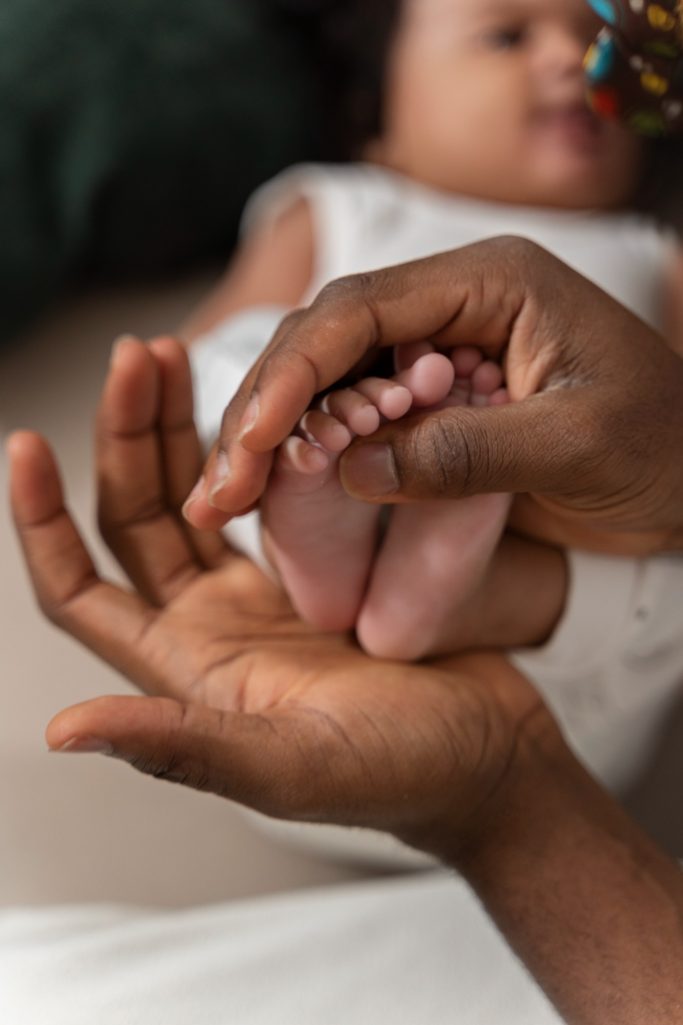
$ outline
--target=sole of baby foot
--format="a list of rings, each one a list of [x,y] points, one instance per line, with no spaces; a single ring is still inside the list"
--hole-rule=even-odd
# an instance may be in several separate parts
[[[413,661],[469,646],[459,622],[469,620],[468,603],[479,590],[505,526],[511,501],[510,495],[481,495],[462,500],[431,502],[394,508],[380,552],[376,559],[367,592],[356,625],[358,641],[367,653],[377,657]]]
[[[298,614],[314,627],[325,631],[344,632],[352,629],[362,600],[377,541],[380,511],[377,507],[353,499],[342,488],[338,475],[337,454],[324,451],[301,438],[290,438],[279,450],[269,484],[261,503],[264,551],[280,577],[284,588]]]
[[[472,619],[470,608],[488,573],[490,563],[504,529],[511,502],[510,495],[479,495],[466,500],[425,503],[394,507],[380,552],[376,559],[367,593],[357,624],[358,640],[368,653],[379,657],[414,660],[468,646],[479,623]],[[502,369],[497,363],[485,359],[477,349],[464,348],[453,352],[449,360],[453,382],[447,396],[437,401],[439,407],[466,405],[481,407],[504,404],[507,400]]]

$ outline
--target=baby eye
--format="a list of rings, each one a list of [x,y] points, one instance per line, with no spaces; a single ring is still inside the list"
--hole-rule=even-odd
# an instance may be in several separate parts
[[[486,44],[492,49],[497,50],[505,50],[514,49],[520,46],[525,42],[526,34],[524,27],[520,26],[508,26],[489,30],[486,34],[485,39]]]

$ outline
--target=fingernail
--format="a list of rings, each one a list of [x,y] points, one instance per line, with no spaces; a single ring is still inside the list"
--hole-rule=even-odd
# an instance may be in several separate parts
[[[351,449],[343,458],[343,484],[350,493],[370,497],[388,495],[398,491],[400,484],[396,468],[392,449],[387,445],[369,443]]]
[[[122,334],[116,338],[112,346],[110,358],[110,365],[113,366],[125,346],[129,343],[137,340],[132,334]]]
[[[258,395],[253,395],[248,404],[239,425],[238,440],[242,440],[254,427],[258,419],[260,411],[260,401]]]
[[[98,753],[108,755],[113,755],[114,749],[110,742],[94,737],[74,737],[58,748],[49,749],[51,753]]]
[[[191,506],[203,493],[205,488],[206,482],[205,476],[202,475],[187,498],[182,508],[183,515],[185,515]]]
[[[214,505],[213,499],[223,488],[230,478],[231,473],[228,455],[223,450],[217,454],[208,487],[209,492],[207,498],[209,505]]]

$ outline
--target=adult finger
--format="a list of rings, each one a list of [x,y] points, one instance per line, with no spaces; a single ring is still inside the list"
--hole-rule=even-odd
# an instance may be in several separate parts
[[[200,532],[217,531],[232,518],[251,511],[256,505],[265,488],[273,463],[273,453],[250,453],[237,442],[229,446],[227,454],[221,447],[220,443],[216,442],[209,453],[203,470],[181,511],[188,523]],[[217,507],[213,492],[217,488],[223,492],[226,481],[230,481],[231,509],[229,513]]]
[[[320,794],[313,796],[324,767],[311,768],[317,746],[313,743],[298,747],[296,729],[291,714],[277,712],[261,715],[221,710],[197,704],[186,704],[167,698],[103,697],[61,711],[46,728],[46,739],[51,750],[69,753],[102,753],[122,759],[143,773],[222,796],[275,816],[294,817],[305,814],[320,803]]]
[[[683,373],[681,362],[661,341],[654,350],[644,346],[645,365],[629,372],[630,385],[615,377],[569,388],[543,391],[511,405],[483,408],[457,407],[386,425],[370,439],[357,439],[340,460],[340,477],[347,492],[362,500],[390,503],[438,498],[457,498],[480,493],[512,492],[522,496],[534,495],[533,513],[515,521],[520,528],[553,542],[632,553],[680,549],[680,512],[683,500],[683,476],[680,469],[679,440],[683,422],[680,407]],[[652,424],[652,430],[633,430],[633,424]],[[604,537],[605,530],[614,533],[611,545]]]
[[[247,451],[239,443],[244,427],[250,420],[254,407],[245,397],[251,396],[261,367],[280,344],[282,338],[301,315],[301,311],[293,311],[281,324],[270,343],[245,378],[236,395],[228,404],[223,415],[218,439],[209,452],[203,469],[183,509],[183,514],[188,522],[201,531],[217,531],[233,516],[238,516],[250,510],[265,488],[273,461],[273,452],[254,453]],[[215,494],[224,491],[226,482],[230,482],[230,505],[227,511],[216,504]]]
[[[499,356],[516,329],[524,329],[524,308],[530,294],[527,284],[535,275],[524,275],[524,265],[538,248],[520,239],[496,239],[394,268],[342,279],[325,287],[309,309],[287,317],[263,358],[245,381],[226,411],[218,446],[207,464],[202,492],[187,515],[197,526],[212,514],[214,524],[220,517],[214,510],[223,511],[223,521],[258,499],[264,487],[274,448],[288,436],[315,396],[342,378],[373,349],[428,340],[439,346],[476,345],[490,355]]]
[[[140,593],[155,605],[164,605],[186,587],[201,571],[200,563],[167,496],[166,475],[159,424],[162,402],[162,380],[157,363],[143,342],[129,338],[119,342],[114,350],[110,372],[104,387],[97,418],[98,521],[102,535],[118,561]]]
[[[141,599],[100,579],[95,566],[65,505],[57,468],[48,444],[38,435],[28,432],[16,432],[8,441],[11,506],[16,527],[37,600],[44,614],[55,624],[146,689],[156,689],[156,680],[140,655],[140,641],[155,620],[155,612]]]
[[[512,492],[567,493],[568,481],[581,492],[594,468],[594,452],[601,447],[600,427],[589,404],[580,402],[576,394],[544,393],[515,404],[489,408],[455,407],[414,417],[385,426],[369,439],[358,439],[341,458],[340,472],[343,485],[350,494],[365,501],[392,502],[464,497],[481,493]],[[558,425],[549,431],[549,419]]]
[[[193,529],[183,518],[182,509],[201,469],[203,458],[201,446],[195,424],[191,369],[186,349],[175,338],[159,337],[150,341],[147,347],[157,364],[160,382],[158,429],[167,504],[187,536],[193,549],[203,564],[210,569],[224,562],[228,549],[223,537],[216,533]]]

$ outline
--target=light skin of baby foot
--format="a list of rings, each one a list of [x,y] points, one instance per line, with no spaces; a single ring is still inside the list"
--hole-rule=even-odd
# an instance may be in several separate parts
[[[280,448],[261,506],[265,548],[299,614],[318,628],[341,631],[353,628],[366,588],[378,539],[380,509],[352,498],[343,490],[337,473],[338,457],[355,436],[367,436],[375,432],[382,421],[395,420],[406,414],[413,405],[431,404],[445,399],[452,385],[454,373],[450,359],[431,351],[393,379],[367,378],[352,387],[327,394],[317,409],[311,410],[299,422],[297,435],[289,438]]]
[[[262,507],[266,548],[299,614],[318,627],[343,631],[356,625],[361,643],[374,655],[410,659],[422,657],[441,645],[465,599],[481,580],[503,529],[509,507],[508,496],[483,496],[460,503],[432,503],[395,509],[379,555],[375,561],[379,532],[379,509],[351,499],[340,486],[336,459],[353,437],[372,434],[382,419],[397,419],[409,409],[464,404],[483,406],[507,400],[501,368],[473,349],[461,349],[447,356],[426,343],[405,348],[395,380],[368,378],[353,387],[328,394],[317,409],[309,411],[299,424],[299,433],[282,445]]]
[[[378,657],[413,660],[458,649],[467,643],[471,632],[469,606],[474,595],[480,594],[506,523],[511,501],[510,495],[479,495],[465,500],[420,503],[393,507],[386,533],[375,561],[367,592],[356,625],[359,641],[367,652]],[[453,387],[440,406],[457,405],[485,406],[502,404],[508,400],[500,366],[484,359],[476,349],[461,349],[454,352],[451,358],[454,374]],[[425,359],[423,349],[417,360]]]
[[[502,535],[511,503],[510,496],[495,494],[442,502],[435,501],[394,507],[380,551],[376,558],[366,597],[360,610],[356,626],[359,643],[368,653],[378,657],[410,661],[461,649],[463,633],[458,624],[473,594],[477,593]]]

